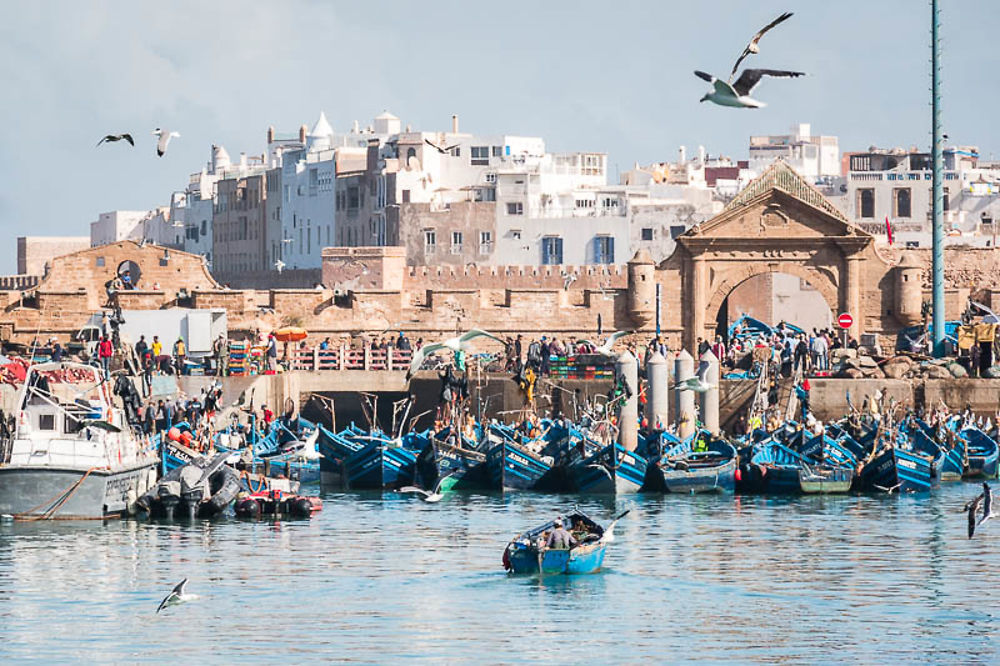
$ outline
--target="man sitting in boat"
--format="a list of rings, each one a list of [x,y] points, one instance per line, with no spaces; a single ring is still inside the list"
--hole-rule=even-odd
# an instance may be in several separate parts
[[[554,526],[548,536],[546,543],[546,548],[551,549],[555,549],[568,550],[578,545],[579,541],[568,531],[563,526],[562,518],[556,518],[554,522]]]

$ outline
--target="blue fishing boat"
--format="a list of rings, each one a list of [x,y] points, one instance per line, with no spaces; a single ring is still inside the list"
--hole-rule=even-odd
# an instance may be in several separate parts
[[[455,432],[449,427],[437,433],[426,432],[413,435],[415,442],[407,448],[419,449],[416,466],[421,485],[425,488],[435,488],[440,479],[446,479],[442,490],[484,489],[489,487],[486,463],[487,455],[478,450],[478,442]]]
[[[503,555],[503,565],[508,572],[514,574],[584,574],[597,572],[603,564],[607,547],[614,539],[613,532],[615,524],[629,512],[620,515],[606,529],[580,511],[574,511],[567,514],[564,521],[579,544],[569,549],[546,548],[548,536],[555,526],[555,519],[516,536],[508,544]]]
[[[638,452],[626,449],[622,444],[616,442],[606,445],[589,456],[577,461],[570,466],[569,471],[573,490],[580,493],[605,494],[625,494],[638,492],[643,486],[646,477],[647,459]]]
[[[738,464],[737,450],[725,440],[712,439],[707,431],[700,431],[682,443],[666,432],[660,441],[670,446],[658,457],[649,457],[643,490],[679,493],[732,492],[735,486],[735,474]],[[704,450],[696,450],[699,441],[704,441]],[[654,456],[655,447],[648,447],[649,453]]]
[[[778,494],[797,494],[801,492],[800,473],[807,461],[798,453],[772,437],[756,444],[744,452],[743,456],[750,455],[749,459],[741,465],[737,488],[740,492]]]
[[[486,468],[490,487],[499,490],[531,490],[559,492],[565,489],[562,481],[564,474],[555,466],[562,440],[555,441],[546,437],[534,439],[526,439],[513,427],[501,424],[490,424],[486,435],[489,448],[486,454]]]
[[[418,451],[407,448],[402,438],[391,438],[378,431],[373,431],[369,434],[349,431],[346,437],[363,444],[362,448],[348,456],[343,463],[347,489],[397,489],[414,483]]]
[[[364,448],[364,444],[343,436],[342,433],[334,433],[318,423],[317,428],[319,432],[317,446],[321,456],[320,463],[321,483],[325,486],[333,488],[346,488],[347,484],[344,468],[344,461],[351,455]]]
[[[249,473],[292,479],[306,484],[319,483],[321,478],[320,455],[317,444],[320,432],[316,425],[302,418],[288,419],[281,418],[272,423],[266,434],[259,437],[254,429],[250,428],[250,455],[241,457],[240,463]],[[217,434],[214,444],[218,450],[237,453],[236,445],[228,429]],[[236,442],[242,443],[243,438],[237,437]]]
[[[898,442],[893,446],[885,446],[864,464],[858,476],[858,484],[861,490],[887,492],[925,492],[930,490],[932,485],[931,472],[934,457],[932,453],[904,449]]]
[[[966,463],[963,475],[964,479],[989,479],[996,478],[998,473],[998,446],[996,441],[977,427],[970,426],[960,430],[959,437],[966,442]]]

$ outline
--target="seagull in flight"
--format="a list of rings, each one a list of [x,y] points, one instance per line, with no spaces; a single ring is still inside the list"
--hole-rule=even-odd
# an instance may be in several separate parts
[[[424,139],[425,143],[436,149],[441,154],[449,155],[451,150],[455,148],[460,146],[460,144],[454,144],[450,146],[444,147],[439,146],[427,139]]]
[[[98,142],[97,146],[99,146],[106,142],[117,142],[123,140],[127,141],[130,145],[134,147],[134,140],[130,133],[123,133],[121,134],[110,134],[106,135]]]
[[[186,593],[186,586],[189,580],[185,578],[173,588],[171,592],[162,600],[156,612],[158,613],[165,608],[190,601],[198,598],[197,595]]]
[[[632,331],[618,331],[611,334],[602,345],[598,346],[594,343],[588,340],[580,340],[579,342],[595,347],[594,353],[600,354],[607,357],[614,357],[617,355],[611,350],[617,341],[623,337],[632,333]]]
[[[487,337],[505,345],[505,341],[485,331],[478,329],[473,329],[461,335],[439,342],[425,345],[413,353],[412,359],[406,375],[407,382],[432,352],[442,349],[449,349],[456,353],[460,351],[469,351],[470,347],[469,343],[473,340],[480,337]]]
[[[728,81],[731,82],[743,60],[752,54],[758,54],[760,50],[759,47],[759,42],[763,35],[776,26],[793,16],[793,12],[785,12],[766,26],[756,33],[737,60],[733,68]]]
[[[281,259],[279,259],[275,261],[274,265],[276,270],[279,274],[282,272],[286,265]]]
[[[442,477],[438,480],[433,492],[414,486],[406,486],[399,489],[399,493],[416,493],[422,495],[423,501],[430,503],[435,503],[440,501],[445,496],[441,491],[443,483],[453,475],[449,474]]]
[[[673,388],[677,391],[692,391],[698,393],[705,393],[716,386],[705,382],[705,376],[709,366],[709,361],[701,361],[697,372],[695,376],[677,383]]]
[[[158,139],[156,150],[158,156],[162,157],[166,151],[171,138],[180,138],[180,133],[178,132],[157,128],[151,133],[159,138]]]
[[[711,101],[718,105],[742,108],[761,108],[767,105],[749,96],[763,76],[792,78],[806,75],[805,73],[796,71],[763,69],[745,69],[735,83],[731,84],[705,72],[696,70],[694,75],[713,84],[714,90],[701,98],[700,102]]]
[[[992,498],[991,488],[987,482],[983,482],[983,492],[965,505],[964,511],[968,512],[968,538],[970,539],[974,536],[975,529],[993,517],[991,510]],[[976,516],[981,503],[982,507],[982,516],[977,523]]]

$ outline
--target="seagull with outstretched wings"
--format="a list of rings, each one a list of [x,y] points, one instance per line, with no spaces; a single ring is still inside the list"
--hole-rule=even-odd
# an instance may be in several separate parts
[[[731,82],[743,60],[752,54],[757,54],[760,52],[759,43],[764,34],[781,23],[793,16],[793,12],[785,12],[777,18],[757,32],[743,51],[735,63],[729,78],[729,82]]]
[[[448,349],[454,352],[469,351],[471,341],[480,337],[486,337],[506,345],[504,340],[488,332],[478,329],[473,329],[459,336],[435,343],[426,344],[414,352],[406,376],[407,382],[418,369],[432,352],[442,349]]]
[[[132,146],[134,147],[134,140],[130,133],[122,133],[120,134],[107,134],[98,142],[97,147],[105,143],[116,142],[124,140]]]
[[[804,72],[785,70],[761,69],[745,69],[735,83],[731,84],[703,71],[695,70],[695,75],[713,85],[714,90],[701,98],[701,102],[710,101],[718,105],[742,108],[763,108],[766,104],[749,96],[764,76],[772,77],[791,78],[805,76]]]

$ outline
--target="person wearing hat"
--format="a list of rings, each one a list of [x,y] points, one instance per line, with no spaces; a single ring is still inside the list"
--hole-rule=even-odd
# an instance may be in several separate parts
[[[579,544],[578,540],[572,536],[572,534],[563,527],[563,522],[561,518],[557,517],[554,521],[553,528],[549,534],[546,544],[547,549],[558,549],[567,550],[573,548]]]

